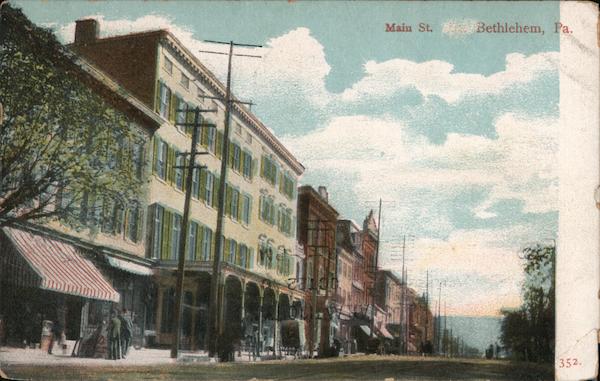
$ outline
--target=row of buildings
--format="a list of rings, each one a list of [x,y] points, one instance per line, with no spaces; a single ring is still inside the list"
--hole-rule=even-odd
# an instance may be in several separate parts
[[[175,288],[185,192],[185,166],[190,164],[185,154],[191,146],[191,131],[185,109],[217,110],[202,115],[208,127],[201,129],[198,149],[206,153],[198,157],[193,177],[189,227],[185,246],[185,275],[180,347],[191,350],[206,349],[210,293],[213,267],[221,162],[226,159],[228,169],[225,181],[223,239],[218,289],[222,301],[220,334],[248,349],[276,352],[293,346],[327,355],[337,338],[349,350],[366,350],[370,336],[394,340],[407,351],[419,351],[432,334],[432,317],[426,302],[391,272],[377,270],[378,226],[371,212],[362,225],[340,218],[324,187],[298,186],[305,168],[248,108],[235,102],[231,108],[230,139],[224,140],[226,87],[168,30],[157,30],[100,39],[96,19],[77,20],[74,43],[67,47],[78,77],[117,111],[125,115],[140,139],[130,143],[124,153],[138,166],[136,173],[144,184],[138,191],[138,202],[127,204],[98,195],[82,198],[80,211],[94,210],[94,218],[82,217],[87,227],[76,230],[58,220],[37,224],[25,223],[4,227],[0,233],[0,315],[5,325],[7,342],[23,342],[39,337],[41,320],[61,321],[68,339],[76,340],[90,335],[105,323],[111,310],[117,307],[130,310],[136,333],[149,346],[170,346],[174,340]],[[295,341],[282,329],[288,326],[299,332]],[[223,145],[228,144],[228,157],[222,157]]]

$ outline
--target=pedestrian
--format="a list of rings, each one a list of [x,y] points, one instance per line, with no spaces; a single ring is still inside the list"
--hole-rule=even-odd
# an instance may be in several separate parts
[[[131,319],[126,308],[123,308],[122,313],[119,317],[121,324],[121,328],[120,332],[121,336],[121,344],[122,358],[125,359],[128,353],[129,347],[131,346],[133,331],[133,324]]]
[[[60,321],[60,319],[56,319],[56,320],[57,321],[53,322],[48,351],[48,354],[52,354],[54,343],[56,341],[57,341],[60,347],[63,343],[63,334],[64,328]]]
[[[117,316],[117,312],[113,310],[111,313],[111,318],[109,324],[107,333],[109,346],[109,359],[116,360],[121,358],[121,345],[120,341],[121,321]]]

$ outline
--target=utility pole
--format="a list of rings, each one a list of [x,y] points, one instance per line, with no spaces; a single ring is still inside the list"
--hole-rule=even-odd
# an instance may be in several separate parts
[[[232,57],[237,56],[260,58],[260,56],[247,55],[243,54],[233,54],[233,46],[252,47],[263,47],[260,45],[242,44],[233,42],[211,41],[206,42],[218,44],[224,44],[229,45],[229,53],[209,51],[200,51],[206,53],[228,55],[228,68],[226,84],[224,127],[224,133],[222,150],[218,200],[217,223],[215,231],[215,254],[213,260],[213,271],[211,281],[211,286],[209,304],[209,321],[207,333],[207,339],[209,346],[209,356],[213,357],[217,356],[220,348],[219,337],[222,332],[222,328],[220,318],[223,302],[220,298],[221,294],[219,291],[221,283],[221,253],[223,245],[222,239],[223,233],[223,223],[225,203],[225,192],[228,163],[229,143],[229,137],[231,114],[231,108],[233,103],[244,103],[248,104],[248,102],[242,102],[232,99],[231,89]]]
[[[379,252],[380,244],[381,220],[381,215],[382,201],[380,197],[379,204],[377,232],[377,243],[375,256],[374,261],[374,281],[372,293],[372,299],[371,322],[371,338],[375,337],[374,336],[375,318],[375,296],[377,288],[377,283],[378,261]]]
[[[189,154],[189,164],[181,166],[174,166],[178,169],[187,169],[184,206],[183,215],[180,232],[179,242],[177,280],[176,284],[175,327],[175,338],[172,344],[170,356],[177,359],[181,334],[180,328],[182,311],[182,304],[185,264],[185,258],[188,234],[190,206],[194,170],[200,170],[206,166],[196,166],[195,159],[197,155],[207,154],[204,152],[197,152],[198,139],[199,135],[199,127],[213,128],[216,126],[204,125],[200,122],[200,112],[216,112],[216,110],[201,110],[197,107],[193,110],[194,116],[194,123],[177,124],[193,128],[192,133],[191,148]],[[186,112],[186,121],[189,110],[177,110],[177,112]],[[180,153],[179,156],[187,156],[189,153]]]
[[[425,338],[424,340],[426,344],[428,340],[428,326],[429,300],[429,291],[428,284],[429,286],[428,277],[428,271],[427,269],[426,276],[426,284],[425,305],[425,328],[424,333]],[[422,344],[422,349],[423,347],[423,342]]]
[[[447,353],[447,346],[448,340],[447,333],[447,309],[446,302],[444,302],[444,355],[448,354]]]
[[[440,281],[439,286],[438,298],[438,302],[437,306],[438,308],[438,312],[437,327],[438,325],[437,331],[438,335],[437,339],[438,343],[438,353],[441,353],[441,342],[442,336],[440,330],[441,332],[441,295],[442,281]]]

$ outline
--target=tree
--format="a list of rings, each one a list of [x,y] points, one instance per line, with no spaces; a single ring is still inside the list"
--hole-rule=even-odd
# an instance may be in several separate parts
[[[504,311],[504,317],[501,328],[501,339],[504,346],[512,352],[513,356],[526,361],[553,361],[554,336],[555,286],[555,276],[554,272],[555,246],[543,246],[539,244],[526,248],[522,251],[525,262],[524,270],[526,275],[523,287],[523,305],[515,311]]]
[[[141,132],[132,126],[127,117],[112,106],[92,88],[95,82],[82,71],[73,55],[57,41],[51,31],[37,27],[28,20],[19,9],[6,5],[1,8],[0,29],[0,102],[3,106],[5,117],[0,123],[0,227],[22,221],[58,218],[76,227],[86,226],[102,217],[99,212],[106,199],[123,210],[135,203],[142,185],[141,175],[143,144]]]

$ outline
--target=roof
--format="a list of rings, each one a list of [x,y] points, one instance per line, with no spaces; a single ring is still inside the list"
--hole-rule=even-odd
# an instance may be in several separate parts
[[[195,70],[197,75],[203,79],[215,92],[220,97],[226,98],[226,86],[204,65],[200,61],[183,43],[168,30],[164,29],[157,29],[146,31],[127,34],[123,35],[99,38],[92,42],[86,42],[86,44],[106,43],[117,40],[134,39],[156,35],[163,42],[167,43],[174,51],[181,58]],[[295,157],[256,116],[244,106],[239,104],[233,103],[233,112],[252,127],[255,133],[268,143],[273,149],[290,167],[299,176],[303,173],[305,168]],[[232,100],[236,98],[232,93]]]

